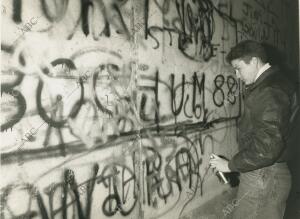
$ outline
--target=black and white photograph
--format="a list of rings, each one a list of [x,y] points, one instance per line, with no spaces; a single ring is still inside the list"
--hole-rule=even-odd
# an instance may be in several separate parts
[[[300,219],[300,104],[299,23],[300,19],[299,0],[1,0],[1,39],[0,164],[0,219]]]

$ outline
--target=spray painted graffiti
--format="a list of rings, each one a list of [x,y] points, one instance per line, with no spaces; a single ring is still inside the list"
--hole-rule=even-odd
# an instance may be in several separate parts
[[[1,201],[0,212],[1,218],[161,218],[181,218],[189,207],[200,201],[208,200],[224,191],[208,164],[210,153],[219,153],[231,157],[236,147],[236,123],[241,114],[242,104],[242,85],[224,58],[231,47],[244,36],[261,39],[273,40],[273,35],[284,42],[279,22],[280,12],[266,1],[241,2],[240,11],[245,18],[242,22],[233,9],[232,1],[190,0],[147,0],[99,1],[91,0],[69,1],[38,1],[34,3],[14,0],[2,3],[2,17],[9,28],[1,43],[3,66],[1,88],[1,114],[5,115],[1,123],[1,138],[5,139],[1,149],[1,162],[5,175],[5,181],[0,185]]]
[[[66,31],[65,35],[66,39],[72,39],[77,29],[81,27],[82,33],[86,36],[92,35],[94,40],[99,40],[103,37],[111,37],[114,30],[119,35],[125,36],[127,40],[132,39],[135,34],[139,33],[141,28],[144,27],[144,31],[145,39],[150,39],[154,44],[153,48],[157,49],[165,42],[160,42],[160,37],[155,33],[160,32],[168,32],[169,44],[177,47],[185,57],[193,60],[202,61],[207,61],[216,56],[216,51],[220,44],[212,42],[216,27],[215,20],[216,14],[227,22],[231,23],[234,19],[221,12],[218,7],[211,0],[193,1],[188,0],[180,1],[173,1],[165,0],[160,3],[156,1],[151,6],[148,0],[138,5],[138,10],[142,10],[144,18],[140,19],[135,23],[132,23],[129,18],[131,13],[130,1],[124,1],[120,2],[114,1],[110,2],[104,1],[86,1],[84,0],[71,2],[67,1],[56,2],[56,7],[44,0],[41,0],[38,8],[36,9],[50,25],[39,29],[37,27],[34,31],[41,32],[55,32],[59,25],[64,23],[70,26]],[[13,11],[12,20],[17,24],[23,21],[22,13],[26,10],[21,3],[14,1],[11,10]],[[163,20],[162,25],[151,25],[149,22],[159,16],[162,16]],[[79,7],[75,12],[74,7]]]
[[[161,12],[164,18],[163,22],[163,26],[151,26],[147,24],[146,37],[151,37],[157,42],[156,48],[160,47],[159,46],[159,40],[153,35],[157,31],[165,31],[169,32],[170,36],[170,44],[172,45],[173,42],[172,37],[172,33],[178,34],[178,48],[185,56],[195,60],[202,60],[206,61],[214,56],[214,45],[212,41],[215,25],[213,12],[215,7],[211,1],[163,1],[163,5],[161,6],[155,1]],[[176,10],[176,15],[170,19],[168,13],[172,10]],[[148,23],[148,18],[146,13],[145,19]],[[146,11],[149,11],[149,6],[147,6]],[[149,1],[146,2],[149,4]]]
[[[9,185],[2,190],[2,217],[4,218],[4,213],[13,214],[10,210],[10,200],[14,195],[15,191],[24,190],[29,199],[29,206],[27,210],[21,214],[13,216],[23,217],[30,215],[38,215],[43,218],[49,218],[60,214],[64,218],[68,218],[70,213],[79,218],[89,218],[92,206],[94,207],[93,201],[94,194],[99,186],[104,187],[107,192],[102,204],[102,210],[105,216],[112,216],[118,213],[124,216],[128,215],[133,210],[137,203],[138,198],[144,199],[143,204],[156,208],[159,202],[167,203],[171,197],[187,193],[189,189],[193,189],[196,193],[198,189],[202,190],[203,184],[208,173],[208,167],[204,167],[205,170],[202,176],[203,168],[201,162],[204,155],[214,151],[213,145],[211,145],[207,139],[213,139],[210,135],[203,136],[199,135],[190,140],[182,135],[175,138],[182,140],[180,144],[174,142],[167,145],[161,145],[163,141],[154,147],[146,145],[151,142],[146,137],[143,141],[144,143],[142,161],[136,162],[138,150],[131,151],[131,163],[123,164],[113,163],[106,165],[101,168],[97,163],[91,165],[91,176],[83,182],[79,183],[76,178],[76,173],[70,169],[63,170],[61,182],[52,183],[41,191],[32,184],[15,184]],[[175,147],[175,151],[171,151],[169,155],[165,157],[158,151],[167,147]],[[137,169],[140,163],[144,180],[139,182],[137,176]],[[61,206],[54,207],[54,200],[60,199]],[[87,202],[83,209],[83,199]],[[137,192],[143,188],[143,193]],[[155,138],[156,142],[160,138]],[[45,202],[47,198],[50,202]],[[195,197],[189,197],[190,200]],[[73,209],[71,212],[67,209]],[[33,204],[35,201],[37,205]]]

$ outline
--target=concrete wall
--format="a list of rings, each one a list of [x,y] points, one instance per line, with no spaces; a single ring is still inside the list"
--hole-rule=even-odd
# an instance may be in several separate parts
[[[2,52],[1,125],[1,218],[177,218],[184,217],[230,189],[228,185],[222,185],[208,166],[209,155],[213,152],[230,158],[236,152],[236,122],[241,114],[241,84],[225,61],[225,54],[239,41],[250,38],[267,42],[289,52],[289,63],[295,64],[296,49],[293,44],[291,22],[292,1],[224,0],[177,0],[71,0],[52,1],[40,0],[3,0],[2,5],[2,33],[1,46]]]

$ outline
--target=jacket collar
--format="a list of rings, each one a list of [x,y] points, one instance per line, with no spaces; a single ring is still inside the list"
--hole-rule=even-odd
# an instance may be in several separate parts
[[[266,69],[268,69],[272,66],[268,63],[267,63],[263,65],[259,70],[255,78],[255,81],[254,82],[264,73],[268,70]]]
[[[279,70],[278,66],[272,66],[269,68],[261,75],[260,76],[255,82],[249,85],[246,85],[246,89],[248,91],[246,92],[251,91],[261,84],[263,81],[271,75],[278,71]]]

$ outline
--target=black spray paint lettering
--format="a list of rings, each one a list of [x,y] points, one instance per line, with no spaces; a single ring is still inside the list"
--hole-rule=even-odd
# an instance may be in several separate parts
[[[197,74],[195,72],[193,76],[193,81],[185,81],[184,73],[183,76],[182,82],[175,86],[175,77],[172,73],[171,78],[171,86],[167,86],[171,93],[171,104],[173,112],[177,115],[184,109],[185,116],[190,119],[193,115],[197,118],[203,117],[205,119],[205,115],[203,116],[206,112],[205,108],[204,87],[205,79],[204,74],[201,74],[202,77],[198,78]],[[37,108],[40,116],[44,121],[52,127],[59,128],[63,127],[67,120],[62,118],[60,119],[54,119],[48,116],[48,112],[57,108],[63,104],[62,101],[66,99],[70,96],[75,92],[77,88],[76,88],[71,92],[64,97],[58,96],[57,101],[51,108],[46,111],[42,105],[41,96],[43,88],[43,83],[41,80],[38,85],[37,94]],[[157,70],[156,76],[153,80],[155,81],[155,86],[151,89],[154,93],[154,101],[152,105],[154,110],[151,113],[155,112],[155,117],[150,118],[151,120],[155,119],[154,120],[157,126],[157,132],[159,132],[159,113],[160,102],[159,99],[158,86],[161,82],[159,78],[159,73]],[[90,74],[86,73],[78,79],[82,81],[81,88],[81,95],[79,100],[77,101],[69,115],[71,118],[75,118],[84,102],[84,94],[83,81],[87,81]],[[190,94],[183,95],[184,90],[178,95],[181,95],[181,103],[179,107],[175,104],[176,95],[178,91],[190,85],[192,83],[192,98],[188,98]],[[234,88],[231,86],[237,83],[232,77],[233,82],[228,75],[227,82],[228,89],[228,94],[235,97],[234,89],[236,89],[237,89],[237,84]],[[107,109],[105,105],[99,105],[98,109],[109,115],[109,118],[112,118],[113,112]],[[218,87],[216,86],[215,94],[216,98],[218,94],[217,92],[221,92],[225,95],[226,91],[223,91],[222,87],[218,85]],[[188,114],[186,109],[188,101],[190,101],[193,114]],[[220,77],[224,80],[220,80],[225,84],[225,78],[220,75],[215,78],[216,85]],[[97,78],[102,76],[95,73],[98,76],[94,77],[93,75],[93,85],[96,86],[96,82]],[[145,106],[145,102],[143,105],[142,103],[147,101],[145,94],[141,99],[141,105]],[[12,92],[12,94],[18,97],[22,95],[16,91]],[[105,103],[110,106],[110,103],[107,94]],[[133,130],[134,126],[134,122],[131,121],[131,126],[130,130]],[[120,122],[128,121],[127,120],[121,119]],[[141,114],[141,118],[147,118]],[[143,112],[143,107],[141,107],[141,112]],[[223,104],[226,103],[223,98]],[[118,114],[117,111],[114,115]],[[233,102],[231,100],[231,105]],[[104,64],[102,67],[104,68]]]
[[[79,213],[79,218],[90,218],[83,216],[89,214],[92,206],[91,202],[93,194],[95,183],[104,185],[108,193],[102,205],[102,211],[107,216],[112,216],[119,212],[124,216],[129,215],[136,205],[138,198],[138,190],[139,188],[136,176],[135,153],[133,153],[132,162],[132,169],[125,165],[113,164],[106,165],[100,175],[97,175],[99,167],[96,163],[93,168],[91,177],[84,182],[79,186],[77,185],[74,172],[69,169],[65,170],[63,176],[63,181],[58,183],[53,183],[44,190],[49,199],[49,212],[51,215],[55,212],[59,212],[65,215],[61,218],[68,218],[68,208],[72,208]],[[163,200],[167,203],[167,199],[170,195],[174,195],[173,185],[176,185],[179,193],[184,192],[186,187],[183,183],[189,187],[187,194],[189,199],[193,198],[192,192],[196,193],[198,183],[195,179],[199,179],[198,162],[189,149],[185,148],[180,149],[173,158],[175,162],[175,168],[171,167],[168,163],[163,169],[162,164],[162,157],[158,151],[150,147],[145,148],[149,153],[143,166],[145,175],[147,193],[148,205],[156,208],[158,198]],[[42,218],[49,218],[45,203],[39,192],[34,192],[32,199],[34,199],[38,202],[37,209],[30,209],[30,211],[35,211],[40,213]],[[58,197],[62,200],[61,204],[57,209],[53,209],[54,196]],[[87,193],[86,199],[82,199],[79,196],[85,192]],[[9,208],[9,204],[5,200],[3,208]],[[82,208],[83,200],[86,200],[86,208]],[[11,190],[6,193],[6,197],[10,196]],[[129,187],[132,187],[130,194],[128,195]],[[165,170],[165,180],[162,173]],[[165,190],[164,185],[168,186]],[[168,181],[163,184],[164,180]],[[155,197],[155,193],[159,197]]]
[[[6,84],[6,83],[1,84],[1,93],[5,93],[10,95],[14,97],[16,102],[17,109],[17,113],[7,122],[6,122],[3,124],[1,124],[1,131],[3,131],[13,127],[16,123],[18,123],[25,114],[26,108],[27,106],[26,101],[24,97],[20,91],[16,90],[13,89],[20,84],[23,80],[24,75],[22,74],[18,71],[15,72],[17,77],[15,82],[10,84]]]
[[[103,213],[107,216],[113,216],[118,211],[124,216],[129,215],[134,208],[137,201],[136,195],[133,194],[134,200],[131,205],[128,209],[123,208],[123,204],[125,204],[127,200],[127,193],[125,196],[125,187],[130,185],[131,181],[134,187],[133,190],[134,194],[136,192],[135,183],[135,173],[128,168],[123,165],[121,173],[117,168],[117,165],[107,165],[102,172],[101,177],[96,183],[102,183],[108,190],[108,195],[105,199],[103,203],[102,208]],[[119,179],[121,183],[122,192],[119,191],[118,186]],[[131,177],[126,179],[125,176],[125,171],[129,173]],[[121,174],[121,181],[119,178]],[[112,203],[115,203],[114,207]]]
[[[198,119],[200,119],[202,115],[204,119],[206,115],[205,104],[205,76],[203,73],[201,76],[201,80],[199,81],[197,74],[194,72],[192,84],[193,91],[192,96],[192,98],[190,98],[190,94],[185,95],[186,89],[184,88],[190,84],[190,82],[185,81],[185,76],[183,73],[182,78],[182,82],[178,85],[176,87],[174,83],[175,79],[175,75],[171,73],[171,91],[170,89],[171,95],[171,106],[172,112],[174,116],[178,116],[181,112],[183,108],[184,113],[187,118],[191,118],[194,116]],[[181,92],[179,92],[181,95],[180,102],[178,108],[176,105],[176,101],[177,97],[178,89],[181,89]],[[188,103],[190,102],[191,104],[192,114],[188,114],[187,109]]]
[[[67,183],[73,186],[74,186],[75,176],[74,172],[72,170],[68,169],[66,171],[66,176],[67,174],[65,181]],[[80,195],[84,194],[84,193],[87,189],[87,185],[82,185],[78,187],[78,191],[79,189],[78,194]]]
[[[224,105],[224,104],[228,104],[228,102],[232,105],[236,103],[237,96],[239,96],[238,89],[238,84],[236,80],[235,80],[233,76],[229,75],[226,81],[224,75],[220,74],[221,75],[217,75],[214,80],[215,89],[213,93],[213,98],[214,104],[218,107],[220,107]],[[227,96],[225,93],[223,87],[224,84],[225,86],[225,81],[227,86],[226,88],[228,89]],[[225,97],[226,95],[226,99]]]
[[[80,88],[80,80],[81,78],[82,82],[88,82],[86,81],[90,78],[91,74],[86,74],[90,72],[89,70],[87,71],[81,76],[79,78],[76,82],[78,88],[79,86]]]
[[[109,106],[112,106],[109,101],[108,99],[108,95],[104,95],[106,96],[107,104],[105,105]]]
[[[243,12],[242,26],[242,31],[241,35],[246,35],[242,37],[250,38],[250,37],[259,41],[271,41],[272,38],[275,45],[278,45],[280,36],[280,31],[276,22],[277,18],[278,20],[278,15],[273,11],[271,5],[266,6],[265,4],[258,1],[254,1],[263,8],[252,7],[249,3],[243,2],[243,8],[242,12]]]
[[[173,44],[173,33],[178,34],[178,48],[186,58],[193,60],[203,61],[207,62],[210,58],[215,56],[214,52],[216,49],[217,44],[212,44],[212,39],[215,31],[214,10],[216,10],[213,3],[209,0],[188,2],[184,0],[180,1],[171,1],[175,8],[176,6],[177,15],[171,19],[166,19],[171,4],[164,0],[163,10],[161,9],[164,19],[162,26],[149,26],[148,22],[149,18],[149,0],[147,0],[145,4],[145,40],[150,36],[154,40],[156,44],[153,48],[156,49],[160,47],[160,39],[156,38],[154,33],[157,31],[168,31],[170,40],[169,46]]]
[[[44,121],[54,127],[59,128],[63,126],[63,124],[67,121],[59,121],[55,120],[55,121],[49,117],[44,109],[40,100],[41,98],[41,94],[43,87],[43,83],[41,80],[38,85],[37,98],[37,105],[40,116],[44,119]],[[92,74],[88,74],[89,70],[82,76],[80,76],[78,82],[77,80],[77,85],[80,86],[81,94],[80,100],[76,103],[75,108],[70,114],[70,118],[75,118],[78,113],[80,110],[80,108],[84,102],[83,97],[84,99],[84,90],[83,83],[89,79],[89,78]],[[112,116],[112,112],[104,107],[96,96],[95,99],[97,105],[100,110],[105,112],[109,114],[110,118]],[[62,104],[62,100],[67,98],[74,93],[78,87],[75,89],[67,95],[63,97],[59,96],[57,102],[54,107],[58,106],[58,102]],[[99,72],[97,72],[93,74],[93,85],[95,87]],[[105,67],[105,65],[101,65],[100,68],[101,72]],[[98,77],[102,77],[101,75]],[[106,74],[105,77],[107,77]]]
[[[55,191],[57,187],[57,185],[60,183],[52,183],[48,186],[46,186],[48,187],[44,189],[44,192],[47,194],[53,194]],[[83,195],[87,190],[88,186],[86,185],[82,185],[78,186],[78,193],[79,195]],[[38,191],[36,188],[34,193],[32,193],[32,197],[34,198],[38,193]],[[71,181],[67,182],[70,183],[71,183]]]
[[[30,131],[27,132],[24,137],[26,138],[22,138],[22,143],[18,148],[19,150],[23,146],[25,141],[32,141],[33,139],[33,137],[37,132],[43,124],[45,124],[46,121],[45,121],[35,130],[35,128],[31,128]],[[63,98],[60,96],[58,96],[58,100],[53,107],[49,108],[51,109],[49,110],[57,108],[60,103],[62,102]],[[18,96],[20,94],[16,91],[15,91],[11,93],[15,94],[14,95],[14,96]],[[69,94],[68,93],[67,99],[74,91],[74,90]],[[82,80],[82,78],[79,79]],[[86,78],[88,77],[83,77]],[[33,131],[34,129],[35,131]]]
[[[6,93],[14,97],[18,97],[19,94],[20,96],[20,92],[19,92],[15,90],[13,90],[6,92]]]

